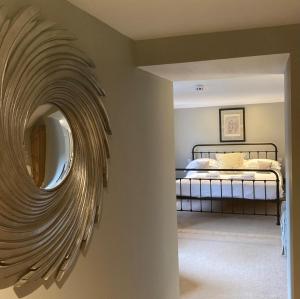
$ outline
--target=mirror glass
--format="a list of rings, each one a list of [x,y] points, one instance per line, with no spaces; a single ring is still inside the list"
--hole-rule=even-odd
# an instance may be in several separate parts
[[[25,158],[27,170],[34,182],[39,188],[49,190],[57,187],[64,181],[68,174],[72,165],[73,155],[73,141],[71,129],[67,120],[64,114],[57,106],[50,104],[46,104],[38,107],[31,116],[27,124],[24,137]]]

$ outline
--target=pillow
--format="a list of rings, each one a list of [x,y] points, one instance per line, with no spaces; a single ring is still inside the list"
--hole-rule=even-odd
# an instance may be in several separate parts
[[[220,164],[217,160],[213,159],[209,159],[209,168],[212,169],[216,169],[220,168],[220,166],[219,168]]]
[[[198,159],[191,161],[186,167],[186,169],[208,169],[209,167],[209,159]]]
[[[269,159],[248,159],[250,160],[245,160],[244,164],[244,168],[249,169],[266,169],[281,170],[281,164],[277,161]]]
[[[219,167],[221,168],[228,169],[236,169],[243,168],[244,162],[244,153],[226,153],[224,154],[216,154],[216,158],[220,165]]]
[[[259,169],[258,159],[248,159],[250,160],[245,160],[244,163],[244,168],[247,169]]]
[[[276,170],[281,170],[281,163],[277,161],[273,160],[270,161],[272,161],[271,168],[271,169]]]
[[[265,159],[262,159],[258,160],[258,163],[259,169],[271,169],[272,165],[272,162]]]

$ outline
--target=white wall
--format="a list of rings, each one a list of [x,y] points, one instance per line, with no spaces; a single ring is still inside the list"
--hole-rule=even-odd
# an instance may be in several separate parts
[[[110,163],[109,186],[105,195],[102,223],[95,228],[92,242],[86,255],[80,255],[78,262],[63,286],[47,283],[25,298],[33,299],[177,299],[179,295],[175,197],[173,105],[172,100],[172,84],[136,69],[133,62],[132,51],[132,41],[63,0],[8,0],[6,3],[11,13],[27,4],[33,4],[41,9],[44,17],[51,21],[57,22],[75,34],[79,39],[77,43],[95,62],[97,76],[107,94],[105,104],[110,115],[113,135],[110,141],[112,157]],[[0,299],[13,299],[18,298],[13,288],[0,290]]]
[[[194,144],[201,143],[219,143],[219,107],[209,107],[205,108],[177,109],[175,111],[175,138],[176,160],[176,167],[183,167],[187,164],[187,160],[191,157],[191,151]],[[245,105],[246,135],[246,142],[273,142],[278,146],[279,152],[279,157],[284,158],[285,149],[284,126],[284,103],[274,103],[270,104]]]

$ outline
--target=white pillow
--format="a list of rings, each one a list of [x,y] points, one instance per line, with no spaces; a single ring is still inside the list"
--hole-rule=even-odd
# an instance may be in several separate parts
[[[209,168],[212,169],[216,169],[220,168],[220,166],[219,168],[220,164],[217,160],[213,159],[209,159]]]
[[[229,169],[238,169],[243,168],[244,162],[244,153],[226,153],[224,154],[216,154],[216,158],[220,165],[219,166],[220,168]]]
[[[262,159],[258,160],[258,163],[259,169],[271,169],[272,167],[272,162],[265,159]]]
[[[245,160],[244,164],[244,168],[249,169],[266,169],[281,170],[281,164],[277,161],[269,159],[248,159],[250,160]]]
[[[248,159],[250,160],[245,160],[244,163],[244,168],[247,169],[259,169],[258,160],[259,159]]]
[[[197,159],[190,162],[186,167],[186,169],[208,169],[209,167],[209,159],[205,159],[207,158],[203,159]]]
[[[270,161],[272,161],[271,168],[274,170],[281,170],[281,163],[277,161],[273,160]]]

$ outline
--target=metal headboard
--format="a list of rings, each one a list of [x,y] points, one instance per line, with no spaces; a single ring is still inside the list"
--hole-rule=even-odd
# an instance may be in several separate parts
[[[193,146],[192,152],[192,156],[193,160],[197,158],[212,158],[218,153],[245,153],[245,158],[251,159],[256,158],[262,158],[278,160],[278,150],[277,146],[273,143],[220,143],[216,144],[197,144]],[[223,149],[219,151],[215,149],[211,151],[207,150],[202,150],[202,148],[210,148],[225,147],[230,147],[230,150],[225,150]],[[239,146],[240,148],[251,147],[251,149],[247,150],[246,149],[242,150],[233,150],[233,148]],[[253,149],[254,146],[265,147],[263,150],[259,149]]]

